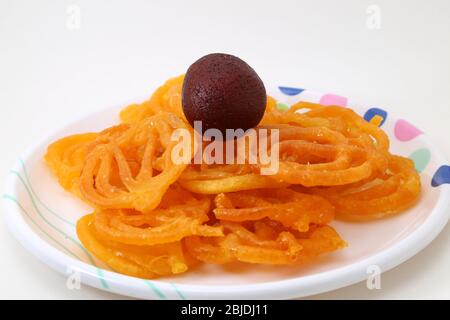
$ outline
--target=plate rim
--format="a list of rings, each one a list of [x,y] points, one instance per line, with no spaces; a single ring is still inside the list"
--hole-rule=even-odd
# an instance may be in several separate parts
[[[201,285],[187,284],[150,279],[149,283],[157,285],[164,293],[169,293],[170,299],[201,299],[284,299],[299,298],[330,291],[357,283],[367,279],[368,275],[366,271],[368,266],[375,265],[381,267],[381,272],[385,272],[401,264],[421,251],[433,241],[442,231],[450,218],[450,184],[444,184],[440,186],[440,193],[435,206],[426,219],[407,237],[375,254],[346,266],[309,275],[254,284],[220,285]],[[137,286],[137,281],[141,282],[145,279],[133,277],[102,269],[71,257],[52,246],[33,231],[20,210],[14,203],[5,199],[5,195],[17,195],[16,189],[18,181],[9,173],[4,180],[2,202],[3,216],[10,231],[26,250],[53,269],[63,275],[67,276],[67,265],[80,272],[82,283],[105,291],[136,298],[151,299],[163,299],[167,297],[141,284]],[[52,137],[87,118],[94,117],[105,112],[118,109],[128,104],[124,103],[119,106],[111,106],[86,113],[52,131],[27,148],[20,159],[26,160],[48,141]],[[448,163],[447,159],[425,133],[416,138],[426,145],[439,163]],[[107,288],[100,284],[99,278],[104,279],[115,286]],[[21,171],[20,161],[16,161],[11,170]],[[391,119],[395,120],[402,119],[393,114],[389,111]],[[102,278],[98,274],[98,269],[102,270]]]

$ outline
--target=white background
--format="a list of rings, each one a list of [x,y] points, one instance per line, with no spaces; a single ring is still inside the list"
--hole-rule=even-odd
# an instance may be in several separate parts
[[[27,146],[46,133],[92,110],[149,95],[157,85],[169,77],[183,73],[194,60],[209,52],[225,52],[235,54],[247,61],[266,81],[340,94],[362,102],[382,106],[408,119],[428,134],[450,159],[450,0],[413,1],[387,0],[242,1],[55,1],[44,0],[36,1],[0,0],[0,175],[5,176],[10,165]],[[369,291],[362,283],[312,298],[396,299],[401,298],[450,298],[450,224],[431,245],[412,259],[382,276],[382,290]],[[70,299],[89,298],[98,299],[119,297],[86,287],[72,292],[65,287],[65,279],[34,258],[14,240],[0,219],[0,298],[41,298]],[[381,12],[381,28],[373,30],[367,27],[368,5],[377,5]],[[81,12],[80,29],[74,29],[70,15],[76,4]]]

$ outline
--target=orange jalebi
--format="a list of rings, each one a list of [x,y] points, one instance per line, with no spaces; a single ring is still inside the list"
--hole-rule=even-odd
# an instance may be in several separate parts
[[[181,93],[184,76],[169,80],[155,92],[148,101],[125,108],[121,113],[122,123],[98,133],[85,133],[64,138],[49,146],[45,160],[63,187],[94,207],[94,213],[82,217],[77,224],[77,234],[86,249],[118,272],[142,278],[151,278],[182,273],[202,262],[220,264],[232,262],[242,262],[255,264],[300,265],[312,261],[320,255],[344,248],[346,244],[329,224],[334,218],[353,221],[373,220],[404,211],[416,202],[420,193],[420,179],[410,160],[389,153],[389,138],[377,125],[380,119],[375,118],[372,124],[366,121],[350,109],[303,102],[295,104],[288,110],[277,110],[275,99],[268,97],[265,115],[257,129],[278,130],[279,169],[272,175],[263,175],[262,171],[267,165],[263,163],[205,164],[181,164],[174,162],[171,156],[177,143],[170,138],[176,129],[187,129],[192,137],[194,132],[185,119],[181,104]],[[187,158],[192,159],[197,151],[193,145]]]

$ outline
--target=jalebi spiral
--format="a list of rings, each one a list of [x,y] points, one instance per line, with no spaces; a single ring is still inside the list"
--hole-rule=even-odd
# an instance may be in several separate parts
[[[261,170],[266,166],[260,163],[226,164],[176,164],[171,157],[175,144],[170,137],[176,129],[186,129],[193,135],[193,129],[186,123],[181,105],[182,76],[169,80],[155,92],[149,100],[125,108],[121,113],[122,123],[98,133],[85,133],[64,138],[50,145],[44,159],[63,187],[93,207],[94,212],[81,218],[77,225],[78,237],[86,249],[119,273],[144,278],[151,278],[183,273],[203,263],[221,264],[235,262],[258,264],[299,265],[311,262],[320,255],[344,248],[347,244],[329,224],[336,218],[351,221],[364,221],[382,218],[404,211],[416,202],[420,194],[420,179],[411,160],[389,153],[389,137],[374,123],[369,123],[348,108],[301,102],[284,111],[276,109],[276,101],[268,96],[266,114],[257,129],[279,129],[279,170],[273,175],[262,175]],[[196,150],[192,149],[191,159]]]

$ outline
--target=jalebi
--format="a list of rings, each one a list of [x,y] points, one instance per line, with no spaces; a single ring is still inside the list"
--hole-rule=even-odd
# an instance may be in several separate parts
[[[170,139],[176,129],[185,129],[193,136],[194,132],[185,119],[181,103],[183,75],[169,80],[155,92],[148,101],[129,106],[121,112],[121,123],[98,133],[79,134],[64,138],[50,145],[45,160],[64,188],[94,207],[94,212],[81,218],[77,225],[78,237],[87,250],[119,273],[145,278],[150,278],[183,273],[201,263],[221,264],[235,262],[257,264],[300,265],[314,261],[318,256],[344,248],[347,244],[329,224],[336,218],[349,221],[363,221],[377,219],[404,211],[416,202],[420,193],[420,179],[411,160],[389,153],[389,138],[378,126],[380,118],[368,123],[351,109],[335,106],[327,106],[306,102],[297,103],[287,110],[277,110],[275,99],[268,97],[265,115],[257,129],[277,130],[279,137],[278,149],[279,159],[277,172],[271,176],[261,173],[266,165],[260,161],[229,164],[175,163],[171,157],[176,143]],[[198,150],[191,146],[187,159],[192,159]]]

